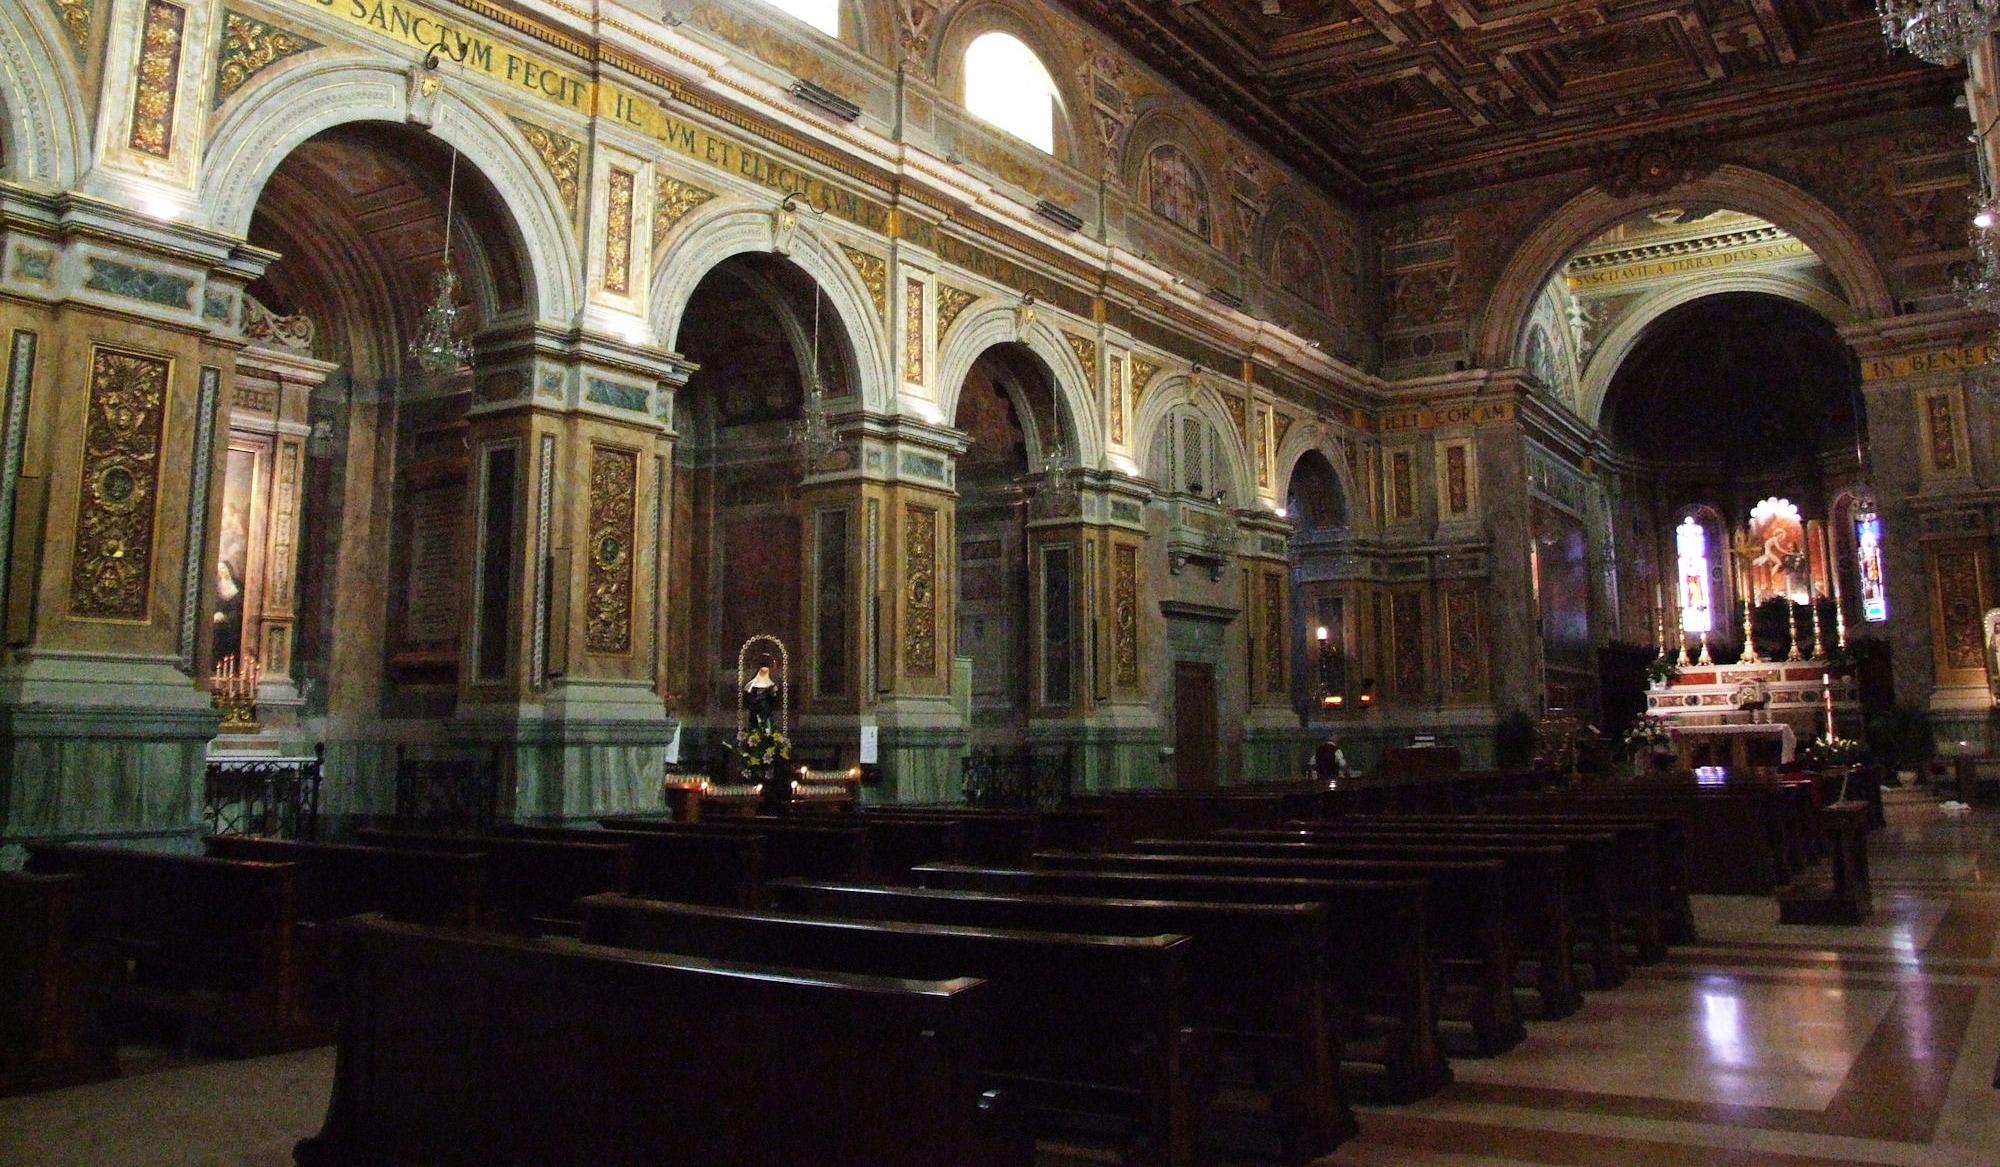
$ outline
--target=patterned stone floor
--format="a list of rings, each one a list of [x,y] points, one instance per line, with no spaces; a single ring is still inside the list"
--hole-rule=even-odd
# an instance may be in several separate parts
[[[1916,792],[1896,792],[1887,828],[1871,840],[1877,912],[1871,924],[1854,928],[1783,927],[1772,900],[1705,896],[1696,903],[1702,940],[1612,991],[1591,994],[1581,1013],[1562,1022],[1533,1024],[1525,1044],[1498,1059],[1455,1061],[1456,1084],[1424,1103],[1362,1112],[1363,1134],[1318,1167],[1725,1167],[1829,1167],[1834,1164],[1887,1164],[1905,1167],[2000,1166],[2000,1091],[1992,1086],[2000,1051],[2000,811],[1951,817]],[[331,1084],[330,1049],[219,1063],[142,1062],[120,1081],[0,1101],[0,1167],[277,1167],[289,1163],[292,1141],[317,1129]],[[1093,1156],[1048,1155],[1049,1163],[1084,1162]]]

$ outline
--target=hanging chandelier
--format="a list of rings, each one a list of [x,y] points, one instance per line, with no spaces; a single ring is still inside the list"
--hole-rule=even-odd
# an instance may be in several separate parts
[[[842,448],[843,442],[831,421],[825,386],[820,373],[820,291],[816,284],[813,290],[814,301],[811,363],[805,386],[800,415],[789,429],[790,439],[798,448],[805,463],[806,474],[810,474]]]
[[[1037,511],[1043,516],[1058,517],[1074,513],[1077,499],[1077,464],[1058,441],[1052,445],[1042,460],[1043,475],[1035,490],[1035,503]]]
[[[1973,255],[1964,272],[1954,279],[1955,289],[1966,306],[1974,310],[2000,315],[2000,203],[1989,197],[1979,204],[1971,221],[1967,242]]]
[[[432,297],[422,314],[417,333],[408,346],[408,354],[425,376],[439,381],[471,362],[473,350],[469,341],[458,335],[461,316],[465,314],[457,296],[457,280],[450,264],[451,236],[454,210],[457,154],[454,146],[452,150],[447,192],[444,241],[439,270],[434,274]]]
[[[1945,66],[1956,65],[1972,53],[1992,30],[1996,13],[2000,13],[2000,0],[1876,0],[1883,34],[1891,48],[1902,48],[1928,63]]]

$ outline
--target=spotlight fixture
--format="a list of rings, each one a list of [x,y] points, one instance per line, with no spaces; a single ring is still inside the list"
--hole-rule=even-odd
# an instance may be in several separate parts
[[[862,109],[858,105],[840,95],[806,80],[799,79],[794,81],[789,91],[794,98],[817,107],[845,121],[851,122],[857,119]]]

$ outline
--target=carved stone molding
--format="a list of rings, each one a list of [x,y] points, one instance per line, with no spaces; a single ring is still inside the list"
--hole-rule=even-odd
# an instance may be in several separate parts
[[[263,347],[310,354],[316,337],[316,327],[311,318],[303,314],[288,316],[277,315],[247,292],[243,297],[243,317],[242,332],[246,338]]]

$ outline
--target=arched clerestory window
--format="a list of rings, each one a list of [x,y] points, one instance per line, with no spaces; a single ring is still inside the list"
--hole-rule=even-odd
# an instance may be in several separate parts
[[[1056,86],[1047,68],[1031,48],[1015,36],[1002,32],[987,32],[975,38],[967,48],[964,59],[965,107],[970,113],[1050,154],[1055,150]]]

